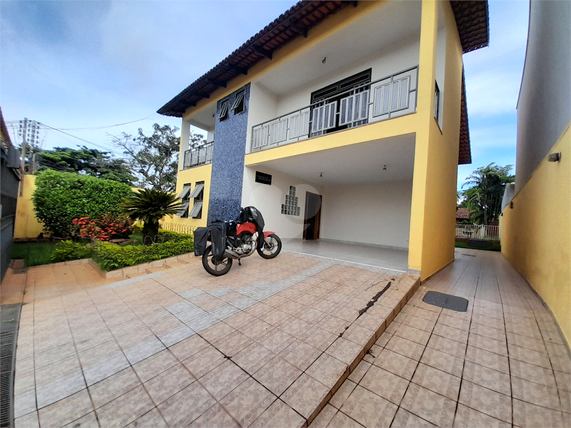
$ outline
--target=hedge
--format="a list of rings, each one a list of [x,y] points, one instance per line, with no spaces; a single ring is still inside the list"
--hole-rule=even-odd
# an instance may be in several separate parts
[[[119,182],[71,173],[64,173],[51,170],[47,170],[38,175],[36,182],[36,189],[32,198],[37,218],[44,224],[44,229],[55,236],[68,237],[75,235],[75,227],[72,223],[72,219],[84,217],[99,218],[108,213],[120,213],[119,205],[124,197],[129,196],[132,192],[131,188],[127,185]]]
[[[51,257],[51,261],[55,263],[60,262],[75,260],[91,257],[92,253],[92,248],[80,243],[75,242],[69,241],[64,241],[56,243],[55,249]]]

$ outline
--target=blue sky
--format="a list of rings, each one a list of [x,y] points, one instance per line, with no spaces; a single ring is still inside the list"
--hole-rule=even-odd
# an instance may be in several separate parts
[[[43,130],[39,138],[44,147],[85,145],[121,154],[111,143],[113,135],[136,134],[139,127],[149,135],[154,122],[180,127],[180,119],[157,115],[155,111],[296,2],[294,1],[115,1],[50,1],[0,0],[0,105],[8,125],[26,117],[85,140],[89,143],[53,130]],[[489,1],[490,17],[490,47],[464,55],[473,164],[459,167],[459,186],[475,168],[494,162],[501,165],[515,164],[516,105],[524,59],[528,17],[528,2],[524,0]],[[13,141],[17,144],[18,138],[13,134]]]

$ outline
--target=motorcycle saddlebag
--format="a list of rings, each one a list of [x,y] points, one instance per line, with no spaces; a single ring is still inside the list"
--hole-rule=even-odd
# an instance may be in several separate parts
[[[207,246],[208,236],[211,228],[205,227],[199,227],[194,232],[194,252],[195,256],[201,256],[204,252]]]

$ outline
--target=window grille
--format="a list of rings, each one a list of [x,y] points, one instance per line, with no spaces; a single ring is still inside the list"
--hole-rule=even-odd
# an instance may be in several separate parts
[[[244,103],[245,91],[241,91],[236,94],[236,97],[231,109],[234,113],[235,114],[240,113],[245,110],[244,109]]]
[[[226,100],[221,103],[221,105],[219,115],[219,120],[222,121],[227,119],[228,118],[229,106],[229,100]]]

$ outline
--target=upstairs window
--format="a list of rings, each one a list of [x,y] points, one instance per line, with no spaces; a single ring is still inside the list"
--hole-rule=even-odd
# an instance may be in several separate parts
[[[244,111],[245,93],[244,89],[236,94],[236,97],[234,102],[232,106],[232,111],[236,114],[240,113]]]
[[[440,91],[437,82],[435,82],[435,86],[434,107],[434,116],[438,123],[439,121],[440,123]]]
[[[197,219],[201,219],[203,202],[204,182],[197,182],[193,191],[189,197],[194,199],[194,204],[191,211],[189,215],[192,218]]]
[[[188,184],[184,184],[183,188],[181,192],[178,196],[182,201],[182,205],[180,210],[179,211],[176,215],[181,217],[182,218],[188,218],[189,209],[190,201],[190,195],[189,197],[191,185],[189,182]]]
[[[229,113],[229,100],[226,100],[222,101],[219,114],[219,120],[222,121],[228,119]]]

